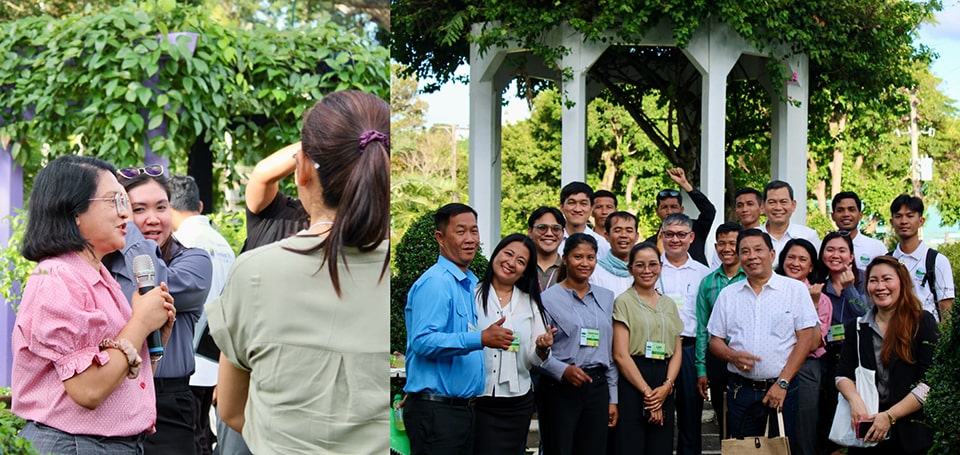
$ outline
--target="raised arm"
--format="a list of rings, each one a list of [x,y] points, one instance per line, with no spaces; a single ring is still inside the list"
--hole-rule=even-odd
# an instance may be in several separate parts
[[[293,174],[296,163],[292,155],[301,149],[301,142],[296,142],[278,150],[257,163],[249,178],[245,191],[245,203],[248,210],[253,213],[259,213],[267,207],[274,199],[279,190],[279,181],[285,177]]]

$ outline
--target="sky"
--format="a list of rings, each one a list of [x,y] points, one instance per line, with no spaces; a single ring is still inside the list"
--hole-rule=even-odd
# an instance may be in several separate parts
[[[942,80],[939,88],[960,108],[960,0],[944,0],[942,12],[937,13],[937,24],[925,24],[920,28],[918,41],[931,47],[940,57],[932,64],[932,72]],[[430,106],[426,118],[428,125],[439,123],[446,124],[453,123],[465,128],[469,125],[469,90],[466,84],[447,83],[438,92],[420,96]],[[504,122],[510,123],[529,117],[525,101],[517,99],[511,95],[516,90],[507,89],[508,105],[504,108],[503,117]],[[465,65],[459,68],[458,73],[469,74],[469,68]]]

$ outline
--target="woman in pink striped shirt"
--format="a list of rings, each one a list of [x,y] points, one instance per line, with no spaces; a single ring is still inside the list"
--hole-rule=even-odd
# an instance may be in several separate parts
[[[125,230],[130,211],[126,193],[116,179],[114,167],[103,161],[92,157],[66,156],[56,159],[38,173],[31,193],[27,227],[22,253],[25,258],[40,262],[27,281],[12,337],[13,363],[13,412],[28,421],[21,433],[42,454],[141,454],[144,435],[154,431],[156,413],[152,369],[142,364],[142,359],[149,359],[145,338],[150,332],[162,328],[164,343],[169,336],[175,316],[173,300],[164,284],[129,302],[101,261],[103,256],[124,246]]]

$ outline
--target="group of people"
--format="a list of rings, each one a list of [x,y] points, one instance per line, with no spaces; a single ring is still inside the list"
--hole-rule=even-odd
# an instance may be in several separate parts
[[[236,258],[231,247],[203,215],[196,182],[185,176],[169,176],[161,164],[119,169],[94,157],[67,155],[52,160],[35,176],[22,255],[38,264],[27,280],[13,332],[12,411],[27,421],[20,434],[41,454],[203,454],[211,452],[210,405],[218,405],[218,454],[386,453],[388,445],[388,382],[383,373],[388,346],[389,108],[384,99],[354,90],[329,93],[305,113],[300,142],[273,155],[253,173],[247,190],[248,235],[243,254]],[[298,199],[279,192],[277,181],[293,173]],[[157,346],[146,341],[159,330]]]
[[[529,216],[527,233],[507,235],[495,248],[482,281],[468,269],[479,245],[477,212],[462,203],[445,204],[434,215],[439,258],[410,289],[404,311],[407,333],[404,421],[413,454],[516,454],[524,451],[532,414],[537,413],[542,454],[622,453],[701,454],[701,416],[704,399],[712,400],[724,439],[778,433],[777,419],[782,419],[793,454],[831,454],[840,447],[827,439],[840,393],[851,405],[851,429],[863,420],[870,422],[863,438],[878,445],[847,452],[924,453],[932,444],[932,431],[923,425],[924,381],[939,335],[937,321],[949,316],[955,288],[948,259],[922,243],[923,202],[905,194],[892,201],[890,225],[900,240],[893,251],[859,231],[863,203],[854,192],[840,192],[833,198],[831,215],[838,228],[820,240],[815,230],[790,222],[796,205],[790,184],[773,180],[761,191],[746,187],[735,194],[737,221],[717,226],[713,253],[704,249],[717,209],[686,180],[682,170],[671,169],[668,176],[696,203],[699,218],[686,216],[681,191],[666,188],[655,196],[661,224],[655,234],[639,244],[638,221],[632,213],[616,210],[616,196],[576,181],[561,188],[559,207],[538,207]],[[875,370],[880,409],[868,412],[856,389],[854,372],[858,365]]]

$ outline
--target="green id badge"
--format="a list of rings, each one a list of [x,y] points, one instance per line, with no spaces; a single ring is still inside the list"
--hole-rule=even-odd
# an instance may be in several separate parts
[[[661,360],[665,359],[665,343],[649,341],[646,342],[645,357],[651,359]]]
[[[580,345],[590,347],[598,347],[599,345],[600,333],[599,329],[585,328],[581,328],[580,339]]]
[[[842,324],[831,325],[830,332],[833,341],[839,341],[844,340],[845,336],[845,330]]]
[[[520,342],[520,338],[519,334],[515,333],[513,335],[513,340],[508,350],[514,352],[518,352],[519,350]]]

